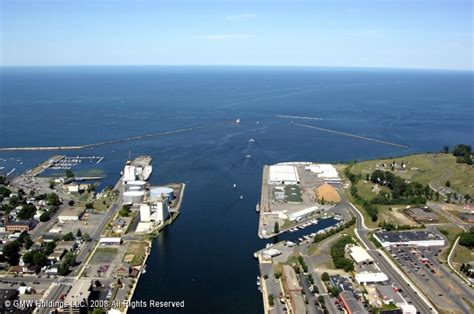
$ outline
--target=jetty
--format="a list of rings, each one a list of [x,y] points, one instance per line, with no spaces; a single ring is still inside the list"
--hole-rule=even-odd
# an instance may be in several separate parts
[[[292,123],[295,125],[318,130],[331,133],[350,137],[378,143],[397,147],[404,148],[409,148],[409,146],[381,140],[376,139],[358,135],[353,134],[334,130],[318,127],[316,126],[299,123]]]
[[[147,134],[119,139],[100,142],[89,144],[70,146],[47,146],[25,147],[0,147],[0,151],[34,151],[57,150],[77,150],[89,148],[94,148],[100,146],[122,143],[123,142],[134,141],[141,140],[149,138],[162,136],[181,133],[194,131],[204,129],[216,127],[238,123],[235,121],[226,121],[226,122],[210,124],[168,131]]]

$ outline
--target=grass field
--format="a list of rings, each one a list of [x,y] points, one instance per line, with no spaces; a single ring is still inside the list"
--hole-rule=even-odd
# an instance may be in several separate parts
[[[474,262],[474,251],[473,251],[466,247],[459,245],[458,245],[455,250],[452,257],[452,262],[454,267],[459,271],[462,263],[466,264],[470,262]]]
[[[138,266],[142,264],[146,254],[146,243],[142,242],[130,242],[129,246],[125,255],[126,258],[131,257],[130,265],[134,266]]]
[[[389,164],[394,161],[398,163],[402,161],[406,164],[406,169],[392,171],[397,175],[411,181],[415,181],[425,185],[431,183],[437,187],[441,187],[448,179],[451,183],[451,188],[462,194],[467,194],[474,195],[474,168],[466,164],[462,164],[456,163],[456,159],[453,155],[440,153],[436,154],[421,154],[395,158],[365,161],[357,163],[352,167],[352,172],[356,174],[362,174],[364,179],[366,174],[376,170],[376,165],[384,163]],[[390,166],[383,170],[391,171]]]
[[[119,249],[115,248],[98,248],[95,252],[91,260],[93,264],[111,263],[114,259]]]

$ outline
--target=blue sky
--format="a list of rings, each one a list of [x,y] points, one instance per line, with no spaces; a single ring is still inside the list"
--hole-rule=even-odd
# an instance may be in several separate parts
[[[326,0],[210,0],[102,1],[22,1],[0,0],[1,53],[0,65],[105,65],[128,64],[203,65],[273,65],[458,69],[473,70],[473,10],[471,1],[447,0]]]

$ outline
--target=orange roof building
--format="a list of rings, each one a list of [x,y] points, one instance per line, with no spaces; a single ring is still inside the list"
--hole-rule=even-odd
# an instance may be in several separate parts
[[[320,186],[319,187],[314,189],[315,195],[317,200],[320,201],[324,200],[326,202],[338,203],[341,199],[339,194],[336,189],[332,186],[326,183],[325,183]]]

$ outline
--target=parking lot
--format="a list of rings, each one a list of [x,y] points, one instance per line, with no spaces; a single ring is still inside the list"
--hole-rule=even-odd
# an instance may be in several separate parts
[[[442,247],[422,247],[418,248],[405,246],[407,247],[394,247],[389,251],[393,258],[401,265],[403,269],[418,287],[427,294],[428,298],[434,302],[437,307],[449,312],[469,312],[469,306],[463,302],[463,298],[468,300],[472,299],[472,295],[465,295],[457,288],[452,279],[453,274],[449,273],[444,267],[439,259],[443,249]]]

